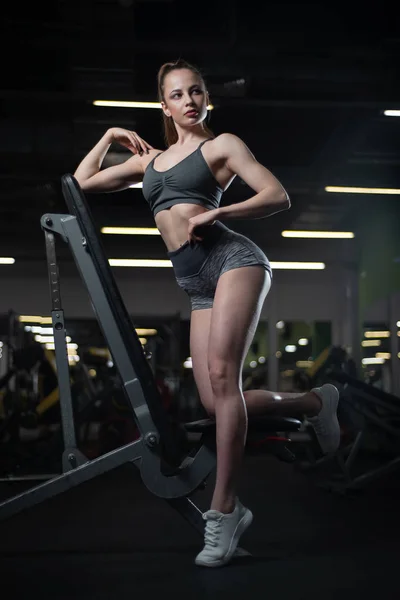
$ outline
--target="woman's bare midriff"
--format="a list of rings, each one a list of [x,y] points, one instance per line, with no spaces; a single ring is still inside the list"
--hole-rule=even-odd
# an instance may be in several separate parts
[[[158,213],[155,218],[155,222],[159,230],[168,251],[172,251],[176,250],[184,244],[189,239],[188,234],[188,223],[190,218],[209,210],[200,205],[184,203],[175,205],[168,209],[163,210]]]
[[[189,203],[182,203],[163,210],[158,213],[155,218],[155,222],[163,239],[168,251],[173,251],[178,249],[189,239],[188,234],[188,222],[190,218],[209,210],[203,206]],[[201,150],[203,157],[215,179],[219,184],[223,191],[229,186],[233,179],[234,175],[221,160],[218,154],[213,148],[213,141],[208,142]],[[152,150],[146,157],[143,157],[143,166],[144,172],[152,160],[161,154],[160,158],[157,163],[157,170],[162,173],[172,168],[181,162],[188,155],[187,151],[183,156],[175,154],[172,164],[167,161],[164,165],[162,160],[168,158],[169,151]]]

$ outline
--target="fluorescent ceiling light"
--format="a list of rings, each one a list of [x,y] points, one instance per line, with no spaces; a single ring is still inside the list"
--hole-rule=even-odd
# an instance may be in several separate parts
[[[101,233],[106,234],[129,235],[160,235],[159,229],[155,228],[133,227],[101,227]]]
[[[386,330],[382,331],[367,331],[364,333],[364,337],[367,338],[389,338],[390,336],[390,331]]]
[[[113,259],[109,259],[110,266],[127,267],[151,267],[168,268],[172,267],[171,261],[166,259],[155,260],[151,259],[119,259],[115,258]]]
[[[158,333],[157,329],[151,328],[136,328],[135,330],[138,335],[141,336],[150,336],[155,335]]]
[[[150,102],[132,101],[94,100],[92,104],[96,106],[109,107],[132,108],[140,108],[161,109],[161,104],[158,102]],[[214,107],[211,103],[207,107],[208,110],[212,110]]]
[[[172,262],[167,259],[123,259],[113,258],[108,260],[110,266],[127,267],[150,267],[172,268]],[[270,261],[271,269],[292,269],[315,270],[320,270],[325,269],[325,264],[317,262],[288,262],[282,261],[278,262]]]
[[[301,262],[279,261],[270,261],[271,269],[289,269],[312,270],[321,270],[325,269],[325,263],[321,262]]]
[[[15,263],[15,259],[11,257],[0,257],[0,264],[13,264]]]
[[[134,108],[143,108],[160,109],[162,105],[158,102],[146,102],[124,101],[100,100],[93,101],[93,105],[97,106],[108,107]]]
[[[50,336],[48,335],[44,336],[38,334],[34,336],[34,340],[40,343],[53,343],[54,345],[55,341],[54,336]],[[70,336],[66,336],[65,339],[68,344],[72,341]]]
[[[369,340],[363,340],[360,344],[364,347],[369,347],[380,346],[381,344],[381,340],[376,340],[373,339]]]
[[[133,184],[128,187],[130,188],[143,188],[143,182],[140,182]]]
[[[35,326],[27,325],[23,327],[25,331],[43,335],[54,335],[54,332],[53,327],[49,327]]]
[[[363,365],[376,364],[383,364],[385,363],[385,359],[381,358],[372,357],[368,358],[364,358],[362,359],[362,363]]]
[[[17,318],[21,323],[24,322],[30,323],[51,324],[52,322],[52,317],[45,317],[33,315],[21,315]]]
[[[295,238],[324,238],[335,239],[354,238],[354,232],[326,231],[288,230],[285,230],[281,233],[282,237]]]
[[[400,189],[390,188],[375,188],[363,187],[341,186],[326,186],[325,189],[326,192],[347,193],[370,194],[381,194],[400,195]]]
[[[386,116],[400,117],[400,110],[385,110],[384,113],[385,117]]]

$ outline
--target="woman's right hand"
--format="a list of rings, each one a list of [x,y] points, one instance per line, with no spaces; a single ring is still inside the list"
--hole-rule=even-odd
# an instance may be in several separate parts
[[[122,128],[115,127],[108,130],[109,135],[112,137],[112,141],[116,142],[130,150],[133,154],[137,154],[141,155],[144,153],[148,153],[153,147],[144,140],[134,131],[127,130]]]

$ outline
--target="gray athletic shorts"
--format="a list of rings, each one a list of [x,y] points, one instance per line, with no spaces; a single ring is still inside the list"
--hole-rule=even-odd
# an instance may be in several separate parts
[[[272,272],[268,258],[258,246],[247,237],[231,230],[217,220],[213,225],[204,227],[201,232],[197,230],[199,236],[203,237],[202,241],[191,244],[187,241],[179,249],[167,253],[173,265],[177,283],[188,295],[190,299],[192,310],[206,309],[212,307],[218,280],[221,275],[230,270],[246,266],[260,265],[266,269],[272,279]]]

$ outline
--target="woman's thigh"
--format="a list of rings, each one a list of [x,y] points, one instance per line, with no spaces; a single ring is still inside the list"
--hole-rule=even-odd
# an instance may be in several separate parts
[[[241,381],[243,364],[255,334],[264,302],[270,288],[271,280],[269,273],[261,266],[247,266],[230,270],[224,273],[219,279],[215,295],[211,316],[208,349],[208,364],[210,377],[212,385],[221,381],[234,387],[241,386]]]

